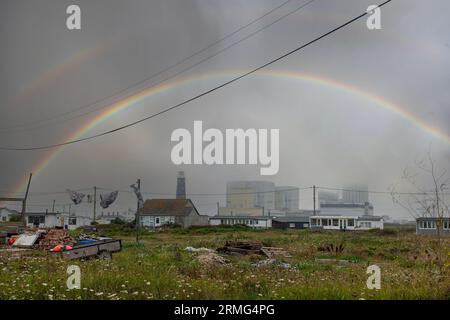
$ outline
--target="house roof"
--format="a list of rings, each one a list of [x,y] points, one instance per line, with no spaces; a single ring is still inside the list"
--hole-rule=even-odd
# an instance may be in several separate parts
[[[279,217],[273,218],[273,221],[284,223],[289,223],[302,222],[306,223],[309,222],[309,216],[291,216],[287,217]]]
[[[362,216],[358,216],[358,220],[361,221],[380,221],[384,218],[380,216],[372,216],[368,215],[364,215]]]
[[[60,213],[52,212],[25,212],[25,215],[29,216],[33,216],[34,214],[34,216],[39,215],[37,216],[48,215],[56,215]]]
[[[172,216],[187,216],[193,211],[198,214],[198,212],[194,205],[190,199],[149,199],[145,201],[140,213],[142,215]]]
[[[19,211],[7,208],[8,207],[2,207],[1,206],[0,211],[6,211],[11,214],[20,214]]]
[[[320,215],[312,216],[309,218],[314,219],[340,219],[356,219],[359,221],[381,221],[383,218],[379,216],[375,216],[367,215],[358,216],[340,215],[336,214],[334,215]]]
[[[436,217],[419,217],[415,220],[419,221],[432,220],[437,220],[441,218]],[[450,220],[450,217],[443,217],[440,219],[443,219],[443,221]]]
[[[268,220],[272,219],[272,217],[266,216],[252,216],[246,215],[248,216],[242,215],[218,215],[210,217],[210,219],[241,219],[260,220]]]

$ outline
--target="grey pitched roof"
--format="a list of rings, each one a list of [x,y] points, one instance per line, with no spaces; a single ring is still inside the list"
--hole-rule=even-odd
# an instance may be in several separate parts
[[[291,223],[302,222],[304,223],[309,222],[309,216],[290,216],[286,217],[279,217],[273,218],[273,221],[284,223]]]
[[[248,216],[242,215],[218,215],[210,217],[210,219],[232,219],[230,218],[239,219],[245,219],[256,220],[254,219],[261,220],[268,220],[272,219],[272,217],[266,216],[252,216],[246,215]]]
[[[187,216],[193,211],[197,214],[199,213],[190,199],[150,199],[145,201],[140,213],[142,215],[168,216]]]

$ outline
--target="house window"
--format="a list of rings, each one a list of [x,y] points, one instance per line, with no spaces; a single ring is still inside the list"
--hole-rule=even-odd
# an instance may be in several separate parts
[[[422,222],[421,220],[420,227],[423,229],[435,229],[435,225],[434,221],[428,220],[423,220]]]
[[[349,219],[348,222],[348,226],[350,227],[354,227],[354,219]]]
[[[322,222],[323,226],[328,226],[328,219],[322,219]]]
[[[76,225],[77,223],[77,218],[75,217],[70,217],[69,220],[69,225]]]
[[[371,222],[361,222],[360,225],[360,227],[365,228],[371,228]]]
[[[2,218],[2,221],[6,221],[6,217],[4,215]]]
[[[333,219],[332,222],[333,226],[337,226],[335,227],[339,226],[339,220],[337,219]]]
[[[29,224],[33,224],[35,226],[39,226],[41,224],[45,224],[45,216],[29,216],[28,218],[28,222]]]
[[[444,221],[443,224],[443,229],[449,230],[450,228],[450,221]]]
[[[311,219],[311,224],[312,226],[316,226],[317,224],[317,219]]]
[[[160,218],[158,217],[157,216],[155,220],[157,225],[158,224],[160,223]]]

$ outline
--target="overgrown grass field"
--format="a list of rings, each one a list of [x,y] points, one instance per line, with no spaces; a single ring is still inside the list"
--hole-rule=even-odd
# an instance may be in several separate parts
[[[44,252],[38,252],[18,258],[4,255],[0,256],[0,299],[450,299],[450,267],[439,268],[436,262],[436,238],[416,236],[413,231],[392,229],[372,232],[313,232],[309,230],[251,230],[243,227],[225,228],[199,228],[187,230],[176,229],[142,235],[140,243],[135,242],[133,231],[116,225],[102,228],[103,235],[110,235],[123,240],[123,250],[113,255],[113,260],[63,261],[49,256]],[[228,240],[260,241],[267,246],[282,247],[288,251],[290,257],[276,257],[281,262],[289,263],[291,268],[283,268],[278,265],[254,266],[253,262],[266,259],[262,256],[227,256],[228,264],[201,264],[197,258],[197,254],[185,251],[186,246],[216,249]],[[367,290],[367,266],[377,264],[381,269],[381,290]],[[72,263],[81,268],[81,289],[67,290],[67,267]],[[337,254],[317,249],[321,246],[331,244],[336,245],[343,244],[343,251]],[[450,239],[446,238],[443,243],[446,256],[450,251]]]

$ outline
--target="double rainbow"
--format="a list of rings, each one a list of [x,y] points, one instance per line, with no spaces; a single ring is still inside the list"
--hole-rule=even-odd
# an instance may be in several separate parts
[[[253,76],[274,77],[305,81],[312,84],[341,91],[342,92],[363,98],[373,103],[381,108],[394,114],[404,119],[430,135],[450,143],[450,137],[449,135],[430,125],[412,113],[392,102],[351,85],[318,75],[302,73],[281,71],[260,71]],[[182,78],[178,80],[161,84],[141,91],[123,99],[118,101],[111,105],[80,127],[72,134],[64,140],[67,141],[78,139],[101,123],[108,121],[108,119],[120,112],[127,110],[145,99],[165,91],[171,90],[183,85],[187,85],[192,82],[202,80],[210,80],[219,76],[232,75],[232,73],[224,74],[207,74],[199,76]],[[35,177],[47,167],[67,146],[62,146],[55,149],[35,166],[32,171]],[[26,186],[27,180],[23,179],[19,184],[15,190],[16,193],[23,192]]]

